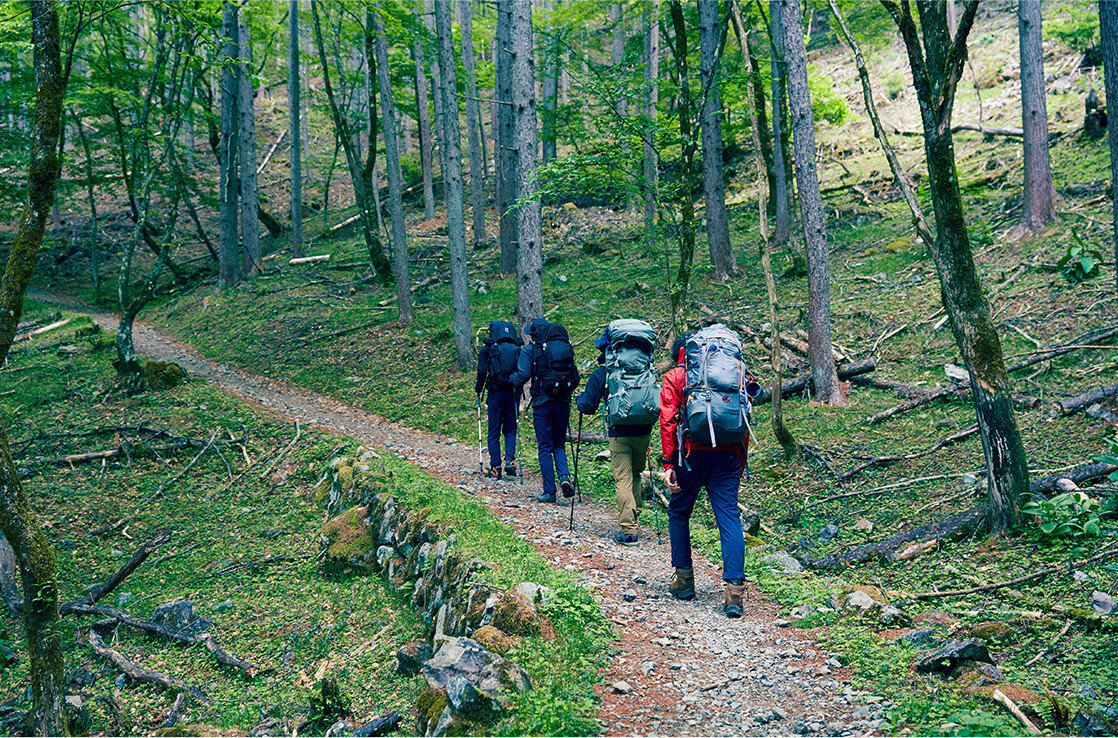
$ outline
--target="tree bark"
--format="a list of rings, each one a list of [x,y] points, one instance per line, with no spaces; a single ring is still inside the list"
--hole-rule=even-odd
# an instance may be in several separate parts
[[[724,28],[721,22],[718,0],[699,0],[700,80],[704,92],[701,116],[703,175],[703,185],[707,236],[713,273],[716,279],[725,279],[737,273],[737,265],[730,245],[728,219],[725,201],[725,186],[723,170],[723,144],[721,126],[722,109],[720,91],[719,68]]]
[[[1104,62],[1105,92],[1108,103],[1114,105],[1113,110],[1118,110],[1118,105],[1109,102],[1118,100],[1118,3],[1101,1],[1099,5],[1100,33],[1102,52]],[[1110,165],[1112,188],[1112,211],[1113,227],[1111,231],[1114,257],[1118,264],[1118,188],[1112,185],[1118,181],[1118,123],[1112,122],[1108,126],[1108,136],[1110,155]],[[1115,271],[1115,285],[1118,290],[1118,269]],[[1113,112],[1111,118],[1118,118]]]
[[[417,119],[424,204],[424,218],[429,221],[435,217],[432,164],[433,142],[429,115],[424,55],[422,51],[422,42],[417,36],[413,43],[412,52],[415,62]]]
[[[448,224],[448,245],[450,258],[452,323],[458,369],[463,372],[475,366],[470,319],[464,213],[464,195],[461,160],[461,138],[454,49],[451,6],[449,2],[436,1],[434,8],[440,75],[439,86],[442,102],[441,136],[445,167],[443,175]]]
[[[386,168],[396,284],[398,323],[405,324],[415,322],[411,300],[407,237],[401,194],[402,180],[397,134],[397,114],[392,94],[386,32],[380,18],[384,6],[378,0],[369,15],[375,36],[376,69],[382,108],[381,119],[385,145]],[[371,145],[376,146],[374,137]]]
[[[1041,0],[1019,0],[1017,6],[1019,40],[1024,168],[1024,183],[1021,228],[1026,232],[1036,231],[1055,218],[1055,196],[1049,159],[1048,134],[1043,63],[1041,7]]]
[[[656,220],[658,212],[658,153],[655,146],[657,126],[659,63],[659,30],[660,0],[652,0],[644,6],[642,19],[644,30],[644,114],[648,122],[647,132],[644,137],[644,214],[646,238],[650,253],[654,251]]]
[[[556,122],[558,99],[558,77],[562,52],[558,31],[558,24],[555,20],[555,0],[543,0],[543,8],[548,14],[552,35],[549,46],[543,52],[545,63],[542,78],[542,159],[541,164],[545,165],[556,158],[557,145],[556,134]]]
[[[774,244],[780,246],[789,245],[793,260],[793,271],[801,275],[804,270],[798,247],[790,244],[791,234],[791,166],[789,129],[786,118],[787,105],[786,68],[784,57],[784,33],[779,0],[770,0],[771,73],[772,95],[772,121],[774,148],[775,205],[774,210],[775,219],[773,236]]]
[[[471,0],[457,0],[458,4],[462,42],[462,62],[466,78],[466,101],[467,137],[469,149],[471,209],[473,241],[475,246],[486,242],[483,152],[482,147],[484,137],[478,103],[473,41]]]
[[[289,94],[291,166],[291,194],[290,198],[292,229],[291,238],[293,257],[298,258],[305,256],[302,223],[302,151],[300,81],[299,32],[299,0],[289,0],[288,90]]]
[[[59,592],[54,554],[27,497],[10,454],[7,434],[0,424],[0,529],[10,544],[19,567],[24,597],[23,624],[26,639],[31,690],[30,729],[36,735],[69,735],[64,712],[65,683],[61,632],[59,621]],[[46,0],[29,1],[33,61],[36,89],[34,110],[30,132],[30,162],[27,198],[0,286],[0,366],[6,360],[21,317],[24,294],[31,277],[52,207],[59,174],[58,150],[64,91],[60,54],[60,37],[56,3]]]
[[[766,102],[759,59],[753,46],[750,36],[750,30],[745,27],[738,0],[731,0],[731,18],[743,57],[748,60],[750,72],[749,76],[750,90],[753,100],[753,110],[757,117],[759,139],[757,143],[760,149],[767,188],[767,204],[765,217],[773,217],[775,213],[775,176],[772,134],[766,109]]]
[[[224,40],[222,55],[221,90],[220,171],[219,257],[218,289],[234,287],[240,280],[240,249],[238,229],[239,194],[237,130],[238,104],[238,91],[236,65],[238,49],[238,7],[230,0],[223,0],[222,36]]]
[[[843,397],[833,361],[830,333],[830,277],[829,256],[821,196],[814,159],[816,152],[813,117],[807,83],[807,65],[798,0],[779,0],[784,36],[784,53],[787,66],[788,92],[794,138],[796,176],[805,245],[808,277],[808,308],[810,360],[817,400],[828,405],[842,404]]]
[[[941,295],[958,348],[970,373],[973,398],[986,461],[989,503],[986,511],[991,530],[998,533],[1015,525],[1018,499],[1029,491],[1029,477],[1026,456],[1013,413],[1001,344],[975,267],[956,170],[950,123],[955,90],[966,59],[966,42],[977,11],[978,0],[966,0],[955,37],[950,36],[944,4],[923,0],[918,5],[921,26],[918,30],[909,5],[881,0],[901,32],[907,51],[921,112],[930,187],[936,223],[936,240],[932,253],[941,284]]]
[[[535,168],[538,145],[537,117],[534,84],[532,9],[530,3],[514,0],[505,4],[509,11],[509,38],[512,54],[510,77],[512,92],[513,139],[515,150],[516,190],[513,194],[514,201],[518,201],[517,278],[517,318],[520,326],[526,325],[533,319],[543,317],[542,272],[542,231],[540,203],[536,195],[536,185],[531,174]]]
[[[512,208],[519,186],[517,178],[517,166],[515,153],[512,69],[513,65],[511,26],[512,21],[511,14],[515,0],[501,0],[497,3],[495,103],[497,113],[495,151],[495,168],[497,175],[497,208],[500,215],[499,227],[500,269],[503,274],[517,274],[518,254],[519,211]]]
[[[678,193],[680,216],[678,237],[680,261],[675,283],[671,289],[671,314],[673,333],[681,336],[686,326],[685,311],[694,254],[694,204],[692,198],[694,179],[694,158],[697,146],[692,127],[692,102],[689,83],[688,49],[686,25],[681,0],[671,0],[670,7],[674,37],[672,52],[679,85],[678,102],[677,106],[681,144],[681,163]]]
[[[243,255],[242,268],[244,274],[249,275],[259,271],[261,254],[258,212],[258,193],[256,169],[257,156],[255,134],[254,95],[251,37],[243,12],[238,19],[239,62],[237,66],[239,127],[240,194],[240,223]]]

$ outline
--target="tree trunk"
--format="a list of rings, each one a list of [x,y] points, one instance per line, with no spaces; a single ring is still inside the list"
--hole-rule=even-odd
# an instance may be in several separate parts
[[[957,345],[970,373],[973,398],[986,461],[989,499],[988,518],[992,532],[1000,532],[1015,525],[1018,499],[1030,491],[1027,460],[1012,410],[1008,378],[998,335],[975,267],[955,165],[951,119],[955,90],[966,59],[966,41],[973,24],[979,0],[967,0],[953,40],[949,33],[944,4],[919,4],[920,20],[919,32],[908,5],[900,6],[890,0],[882,2],[897,24],[906,46],[921,112],[930,187],[936,223],[936,239],[932,253],[941,284],[941,295]]]
[[[511,43],[512,59],[510,73],[512,92],[513,143],[515,147],[517,188],[512,197],[521,203],[518,208],[517,279],[517,318],[519,326],[527,325],[533,318],[543,318],[542,272],[542,231],[540,206],[532,173],[536,166],[538,139],[536,104],[534,93],[533,35],[530,3],[513,0],[505,4],[510,13],[508,34]]]
[[[424,204],[424,218],[429,221],[434,218],[435,210],[432,164],[433,143],[429,115],[425,61],[420,38],[414,39],[412,51],[415,62],[416,78],[416,98],[418,121],[418,130]]]
[[[238,94],[236,59],[238,52],[238,7],[230,0],[224,0],[222,34],[224,40],[221,79],[220,179],[219,254],[218,289],[234,287],[240,280],[240,255],[238,228],[239,194],[240,189],[237,164],[238,152],[237,140]]]
[[[486,242],[484,181],[482,144],[484,137],[479,111],[473,43],[471,0],[457,0],[458,4],[462,42],[462,62],[466,77],[466,104],[467,134],[469,150],[471,207],[473,242],[475,246]]]
[[[23,625],[27,646],[30,698],[29,727],[34,735],[69,735],[64,710],[65,688],[62,631],[59,625],[59,589],[54,555],[21,483],[9,450],[8,436],[0,424],[0,529],[11,545],[19,567],[24,599]],[[27,198],[0,287],[0,366],[6,360],[21,317],[24,294],[31,277],[53,203],[59,172],[58,148],[64,91],[60,56],[58,15],[54,1],[30,0],[31,35],[36,87],[34,113],[29,133],[30,162]]]
[[[788,70],[789,104],[794,135],[795,166],[807,261],[808,289],[809,350],[816,400],[829,405],[842,404],[842,392],[834,365],[830,332],[830,280],[829,257],[821,197],[814,159],[816,152],[814,133],[814,122],[808,90],[806,58],[798,0],[779,0],[784,30],[784,53]]]
[[[1055,218],[1055,196],[1049,159],[1042,41],[1041,0],[1019,0],[1017,9],[1019,38],[1024,168],[1024,182],[1021,229],[1026,232],[1036,231]]]
[[[1118,3],[1108,2],[1099,2],[1099,8],[1101,45],[1104,63],[1105,91],[1107,101],[1118,101]],[[1108,137],[1110,153],[1110,165],[1112,189],[1112,216],[1113,220],[1112,237],[1114,258],[1118,264],[1118,187],[1112,184],[1118,182],[1118,123],[1112,122],[1108,127]],[[1116,269],[1115,284],[1118,290],[1118,269]],[[1118,103],[1112,108],[1118,111]],[[1112,114],[1113,119],[1118,116]]]
[[[556,133],[558,94],[558,74],[562,50],[559,36],[556,30],[559,24],[554,21],[555,9],[555,0],[543,0],[543,9],[548,12],[554,34],[549,47],[544,50],[545,66],[543,72],[542,99],[542,160],[541,164],[545,165],[556,158],[557,146]]]
[[[396,282],[396,291],[399,323],[406,324],[414,322],[410,288],[410,275],[405,220],[401,198],[402,182],[397,137],[397,115],[392,94],[386,32],[380,20],[383,5],[378,1],[369,16],[375,33],[375,44],[376,66],[382,110],[381,123],[384,134],[389,206]]]
[[[648,128],[644,136],[644,214],[646,238],[651,254],[655,242],[656,218],[658,211],[658,153],[654,145],[656,141],[656,124],[658,104],[659,53],[659,28],[660,0],[653,0],[643,8],[642,22],[644,31],[644,114],[648,121]]]
[[[784,57],[784,34],[779,0],[770,0],[771,72],[772,96],[773,170],[775,182],[774,197],[774,214],[775,218],[773,238],[775,244],[779,246],[789,245],[793,260],[793,272],[801,275],[805,269],[797,247],[791,243],[791,162],[786,114],[787,109],[786,68]]]
[[[428,38],[434,38],[436,34],[433,15],[433,7],[435,0],[425,0],[426,11],[423,15],[422,21],[428,32],[428,36],[424,37],[423,48],[428,61],[431,84],[433,92],[432,96],[434,112],[436,119],[435,132],[440,173],[440,179],[443,190],[442,195],[445,203],[446,172],[448,166],[445,142],[442,139],[443,132],[441,127],[444,120],[443,101],[441,75],[437,48],[432,48],[428,42]]]
[[[346,117],[340,109],[333,89],[321,31],[317,0],[311,0],[311,6],[315,40],[321,65],[323,69],[323,83],[341,146],[345,154],[364,237],[370,260],[381,284],[387,286],[393,281],[391,266],[379,241],[370,201],[371,196],[367,189],[366,177],[358,153],[354,150],[352,130]]]
[[[256,169],[256,155],[253,72],[251,40],[250,31],[242,13],[238,21],[239,57],[241,61],[237,66],[238,86],[239,139],[240,180],[240,222],[243,256],[242,269],[245,276],[259,271],[261,254],[258,212],[258,193]]]
[[[289,0],[289,38],[288,57],[289,77],[288,81],[290,124],[291,172],[291,194],[290,198],[292,227],[291,240],[293,257],[300,258],[305,256],[302,225],[302,155],[300,76],[299,39],[299,0]]]
[[[723,146],[721,126],[721,104],[719,70],[724,27],[719,12],[719,0],[699,0],[700,80],[704,94],[701,115],[703,176],[706,228],[713,274],[716,279],[725,279],[737,273],[737,265],[730,245],[728,219],[725,201],[725,186],[723,170]]]
[[[472,333],[470,320],[464,209],[464,193],[461,162],[461,138],[453,36],[451,3],[438,1],[434,5],[434,10],[439,62],[443,118],[441,128],[445,167],[443,174],[448,223],[448,244],[450,259],[452,306],[452,325],[459,371],[467,371],[476,365],[472,344]]]
[[[671,288],[671,313],[673,335],[682,335],[686,326],[686,304],[694,254],[694,204],[692,198],[694,182],[694,157],[697,146],[691,122],[692,104],[689,82],[688,49],[686,25],[680,0],[671,0],[670,7],[674,37],[672,52],[679,84],[677,111],[681,145],[681,163],[678,193],[680,212],[678,239],[680,261],[675,283]]]
[[[497,5],[495,102],[497,111],[497,139],[495,143],[495,167],[497,174],[497,207],[499,214],[500,271],[504,274],[518,273],[518,240],[520,211],[512,209],[519,186],[517,178],[517,166],[515,153],[512,69],[514,62],[512,53],[511,14],[516,0],[499,0]]]
[[[759,145],[766,179],[767,193],[766,217],[773,217],[775,213],[775,181],[774,158],[772,135],[766,110],[766,100],[763,86],[760,63],[750,37],[750,30],[746,28],[740,9],[738,0],[731,0],[731,17],[743,57],[748,59],[750,71],[749,79],[754,111],[757,117]]]
[[[80,118],[71,111],[71,115],[74,119],[79,139],[83,148],[85,159],[86,183],[87,198],[90,210],[90,227],[91,235],[90,244],[91,272],[95,298],[99,296],[100,291],[98,242],[99,236],[98,216],[96,204],[93,161],[91,147]]]

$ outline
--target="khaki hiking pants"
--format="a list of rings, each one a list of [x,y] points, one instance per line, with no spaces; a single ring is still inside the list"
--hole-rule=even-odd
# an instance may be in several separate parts
[[[619,513],[620,528],[625,534],[639,535],[638,519],[641,506],[641,474],[645,468],[650,435],[631,437],[609,437],[609,442],[611,470],[616,490],[616,502]]]

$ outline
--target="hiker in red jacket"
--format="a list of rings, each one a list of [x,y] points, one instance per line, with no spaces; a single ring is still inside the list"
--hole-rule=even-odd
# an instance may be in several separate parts
[[[738,490],[745,463],[745,442],[715,448],[698,444],[685,437],[680,445],[677,433],[685,386],[684,353],[687,336],[675,340],[671,351],[678,364],[663,377],[660,399],[661,462],[665,471],[665,482],[671,493],[668,509],[668,526],[674,575],[669,585],[669,593],[678,599],[691,600],[695,594],[689,522],[700,488],[705,487],[719,529],[726,593],[723,611],[730,618],[741,617],[744,592],[744,542],[738,506]]]

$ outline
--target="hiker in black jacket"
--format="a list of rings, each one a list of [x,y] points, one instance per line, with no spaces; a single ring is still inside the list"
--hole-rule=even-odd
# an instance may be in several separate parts
[[[485,475],[500,480],[502,476],[501,436],[504,436],[505,453],[503,471],[506,476],[516,477],[517,405],[523,389],[511,382],[511,375],[515,370],[523,341],[512,324],[504,321],[492,321],[489,326],[489,335],[479,353],[475,386],[475,393],[480,395],[483,388],[487,390],[486,396],[488,437],[487,441],[490,463]]]
[[[565,497],[573,497],[574,490],[570,480],[568,462],[565,447],[570,415],[570,395],[579,382],[578,373],[573,364],[573,354],[565,328],[541,318],[533,320],[525,332],[531,339],[530,343],[521,348],[516,372],[511,376],[513,385],[522,386],[531,379],[530,390],[534,429],[538,446],[538,458],[544,490],[536,498],[541,503],[554,503],[556,499],[556,472],[558,473],[559,487]],[[561,371],[556,360],[561,355],[563,359]]]

